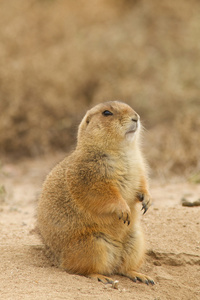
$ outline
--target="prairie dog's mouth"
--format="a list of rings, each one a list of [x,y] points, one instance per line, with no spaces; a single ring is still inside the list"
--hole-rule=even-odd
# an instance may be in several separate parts
[[[133,122],[126,132],[126,134],[132,134],[136,132],[139,126],[138,122]]]
[[[133,142],[135,138],[137,130],[138,132],[140,125],[140,124],[139,120],[135,121],[137,120],[131,120],[133,121],[127,130],[125,135],[127,140],[130,142]]]
[[[129,130],[125,133],[127,134],[131,134],[136,132],[137,128]]]

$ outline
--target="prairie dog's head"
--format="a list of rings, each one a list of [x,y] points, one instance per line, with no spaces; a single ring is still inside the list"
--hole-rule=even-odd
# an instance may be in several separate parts
[[[88,111],[82,120],[79,126],[78,135],[78,145],[94,145],[102,149],[113,149],[118,147],[135,143],[139,134],[140,128],[140,118],[138,114],[128,105],[122,102],[116,101],[109,101],[111,102],[102,103],[97,105]]]

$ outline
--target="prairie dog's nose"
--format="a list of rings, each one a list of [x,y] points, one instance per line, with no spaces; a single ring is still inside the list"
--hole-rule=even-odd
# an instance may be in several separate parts
[[[132,121],[137,123],[139,119],[140,118],[138,114],[134,113],[136,114],[131,118]]]

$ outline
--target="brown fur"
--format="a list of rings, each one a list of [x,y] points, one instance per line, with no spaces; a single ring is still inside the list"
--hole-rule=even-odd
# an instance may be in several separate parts
[[[120,274],[128,277],[135,281],[139,280],[148,284],[149,282],[153,284],[153,280],[147,276],[136,272],[144,259],[145,251],[143,234],[140,226],[138,202],[142,202],[144,213],[148,208],[151,202],[146,178],[146,167],[142,157],[139,140],[140,136],[140,125],[139,116],[133,111],[131,107],[121,102],[113,101],[97,105],[87,112],[79,127],[77,146],[74,152],[55,167],[45,181],[38,206],[38,226],[44,242],[62,268],[71,273],[94,277],[104,282],[114,282],[108,276],[112,274]],[[102,115],[105,110],[111,111],[112,115]]]

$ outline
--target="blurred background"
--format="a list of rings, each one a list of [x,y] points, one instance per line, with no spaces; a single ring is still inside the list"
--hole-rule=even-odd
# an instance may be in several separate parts
[[[121,100],[129,104],[140,114],[145,130],[143,139],[144,151],[154,176],[184,175],[190,178],[200,178],[200,26],[200,0],[151,0],[94,0],[90,1],[74,0],[9,0],[1,1],[0,10],[0,154],[2,159],[17,160],[28,157],[32,158],[60,151],[67,152],[76,141],[77,127],[86,110],[98,103],[110,100]]]

